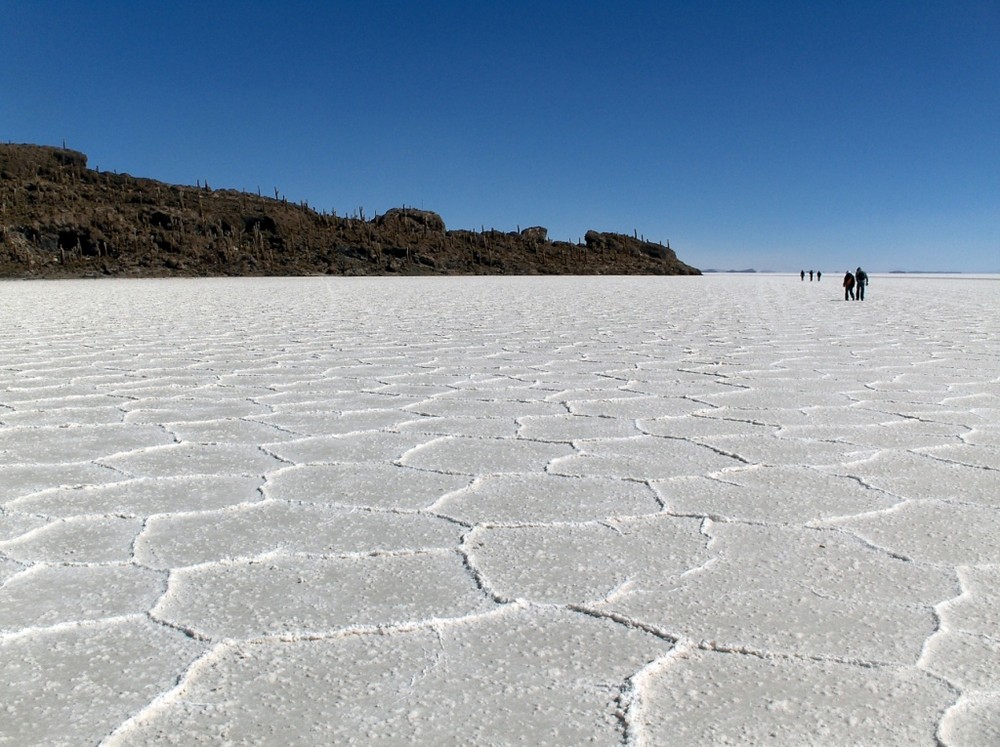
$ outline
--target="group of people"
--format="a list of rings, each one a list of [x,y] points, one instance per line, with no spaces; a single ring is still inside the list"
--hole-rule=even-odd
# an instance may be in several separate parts
[[[867,273],[859,266],[854,272],[848,271],[845,275],[843,281],[843,285],[845,293],[845,300],[864,300],[865,293],[865,289],[869,281]],[[816,282],[820,280],[822,273],[818,271],[809,270],[808,273],[810,281],[813,281],[815,275]],[[804,282],[806,274],[806,270],[800,270],[800,279]]]
[[[859,266],[854,273],[847,271],[843,280],[843,285],[845,293],[844,300],[864,300],[865,292],[865,288],[869,282],[867,273]]]

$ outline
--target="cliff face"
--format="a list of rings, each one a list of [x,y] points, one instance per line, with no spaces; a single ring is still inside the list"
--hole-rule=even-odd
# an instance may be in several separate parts
[[[588,232],[584,245],[549,240],[545,228],[533,227],[516,232],[448,230],[437,213],[400,207],[368,220],[364,215],[348,217],[319,213],[303,204],[231,190],[171,185],[148,179],[88,169],[85,154],[44,146],[0,144],[0,278],[113,277],[348,274],[357,275],[408,274],[701,274],[681,261],[668,247],[619,234]]]

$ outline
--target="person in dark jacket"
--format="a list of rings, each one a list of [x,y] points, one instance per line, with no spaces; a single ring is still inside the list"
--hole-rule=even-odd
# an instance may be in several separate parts
[[[864,300],[865,291],[865,287],[868,283],[868,277],[861,267],[858,267],[855,272],[854,275],[856,283],[855,296],[857,300]]]
[[[845,292],[845,300],[854,300],[854,289],[856,282],[854,275],[849,271],[847,271],[843,280],[843,285]]]

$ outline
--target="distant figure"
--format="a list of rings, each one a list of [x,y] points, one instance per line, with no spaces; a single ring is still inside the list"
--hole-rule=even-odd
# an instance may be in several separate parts
[[[813,279],[814,271],[812,270],[809,271],[810,280],[812,283]]]
[[[855,296],[853,291],[856,281],[854,275],[849,271],[847,271],[843,280],[843,286],[845,290],[845,300],[854,300]]]
[[[861,267],[858,267],[855,272],[856,290],[856,300],[864,300],[865,291],[865,287],[868,283],[868,277]]]
[[[802,281],[804,281],[805,273],[804,269],[803,271],[802,269],[800,272],[800,277]]]
[[[817,269],[816,275],[816,279],[818,283],[821,279],[821,275],[822,275],[821,271],[818,271]]]

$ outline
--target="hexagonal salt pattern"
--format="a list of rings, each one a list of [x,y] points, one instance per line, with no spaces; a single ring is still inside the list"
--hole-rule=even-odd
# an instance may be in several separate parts
[[[933,744],[938,722],[955,695],[944,683],[911,667],[874,667],[866,669],[834,661],[811,661],[771,656],[749,656],[688,649],[666,658],[644,676],[644,697],[636,717],[649,743],[667,745],[747,744],[760,745]]]
[[[202,656],[208,645],[137,615],[93,623],[82,622],[0,637],[0,697],[5,713],[0,729],[5,742],[18,745],[98,744],[135,714],[171,690],[191,665]]]
[[[337,636],[325,639],[225,645],[193,669],[182,685],[161,706],[148,709],[111,740],[108,745],[197,743],[340,744],[552,744],[615,743],[620,740],[622,699],[619,684],[647,662],[670,652],[671,644],[660,637],[601,618],[550,608],[509,607],[500,612],[383,634]]]
[[[2,744],[536,744],[540,745],[869,744],[976,746],[1000,742],[1000,553],[1000,394],[999,281],[886,277],[864,305],[835,304],[837,290],[767,275],[690,278],[335,278],[27,283],[4,288],[0,370],[0,733]],[[85,328],[61,311],[69,306],[88,319]]]

